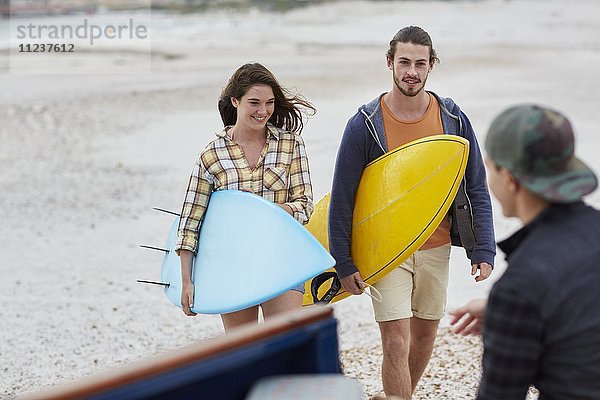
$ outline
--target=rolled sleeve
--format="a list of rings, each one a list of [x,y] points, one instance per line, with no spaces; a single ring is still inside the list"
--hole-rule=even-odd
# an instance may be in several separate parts
[[[312,186],[310,178],[310,173],[308,160],[305,147],[303,140],[299,135],[295,135],[296,139],[295,145],[289,172],[288,200],[285,204],[292,209],[294,218],[303,224],[307,223],[314,209]]]
[[[213,189],[213,185],[207,177],[208,174],[202,163],[201,157],[199,158],[191,174],[181,214],[178,230],[178,239],[175,250],[178,255],[180,250],[187,250],[196,253],[198,241],[198,232],[201,221],[208,205],[209,199]]]

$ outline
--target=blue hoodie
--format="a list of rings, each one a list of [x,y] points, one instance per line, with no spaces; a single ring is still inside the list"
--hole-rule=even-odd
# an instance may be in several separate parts
[[[350,256],[350,244],[352,220],[356,192],[363,170],[367,164],[387,152],[387,147],[380,102],[383,94],[368,104],[360,107],[358,111],[347,123],[338,152],[333,180],[329,213],[329,239],[330,251],[336,261],[335,268],[341,279],[359,271]],[[465,175],[450,211],[452,245],[464,247],[472,264],[486,262],[493,266],[496,250],[492,218],[492,211],[490,197],[487,189],[485,167],[473,129],[467,117],[451,98],[442,98],[431,92],[440,104],[442,125],[445,133],[458,135],[470,141],[469,157]]]

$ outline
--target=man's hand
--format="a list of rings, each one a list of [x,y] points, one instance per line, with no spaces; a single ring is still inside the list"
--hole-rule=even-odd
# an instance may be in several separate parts
[[[455,325],[460,322],[454,329],[454,333],[463,335],[464,336],[471,334],[476,335],[481,335],[483,328],[483,324],[487,303],[487,299],[476,299],[471,301],[464,306],[448,313],[453,317],[450,323],[451,325]]]
[[[355,272],[355,273],[351,275],[344,278],[339,278],[343,288],[348,292],[354,295],[359,295],[363,293],[365,285],[361,276],[359,272]]]
[[[476,264],[472,264],[471,275],[476,275],[478,269],[480,271],[479,275],[475,277],[475,281],[478,282],[482,281],[488,278],[492,272],[493,268],[490,264],[484,262]]]

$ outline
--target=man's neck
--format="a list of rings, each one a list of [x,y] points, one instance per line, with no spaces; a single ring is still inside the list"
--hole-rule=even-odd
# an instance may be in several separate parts
[[[544,210],[551,204],[539,196],[525,190],[520,190],[517,200],[517,206],[516,210],[517,216],[522,222],[525,225],[529,224],[532,221]]]
[[[403,121],[415,121],[421,119],[427,110],[430,102],[430,95],[424,90],[420,91],[417,95],[412,97],[404,95],[398,88],[395,87],[385,95],[383,100],[394,116]]]

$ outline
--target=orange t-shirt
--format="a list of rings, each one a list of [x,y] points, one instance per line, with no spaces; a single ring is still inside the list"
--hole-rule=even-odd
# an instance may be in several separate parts
[[[419,120],[411,121],[403,121],[394,116],[382,97],[380,101],[382,110],[384,127],[388,149],[390,151],[411,141],[433,135],[444,133],[440,115],[440,107],[436,98],[429,93],[429,104],[425,113]],[[420,250],[429,249],[441,246],[450,243],[450,221],[448,216],[446,216],[431,236],[420,248]]]

